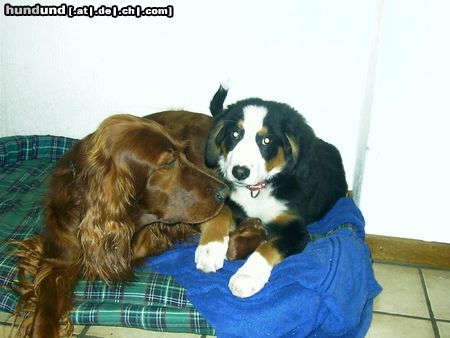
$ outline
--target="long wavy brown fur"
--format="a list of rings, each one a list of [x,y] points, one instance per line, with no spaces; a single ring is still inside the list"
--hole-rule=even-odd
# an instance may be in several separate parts
[[[53,267],[47,264],[43,269],[42,265],[44,249],[41,236],[35,236],[22,241],[12,241],[11,244],[16,245],[17,249],[14,251],[14,255],[19,258],[18,265],[18,281],[17,286],[12,287],[20,296],[17,304],[15,314],[13,320],[13,326],[8,337],[31,337],[32,326],[38,298],[41,286],[41,282],[51,274]],[[73,332],[73,325],[68,316],[68,312],[62,316],[60,323],[60,335],[71,337]],[[57,284],[65,283],[63,279],[58,279]]]
[[[38,296],[41,286],[41,282],[51,274],[53,267],[48,264],[43,264],[43,254],[44,250],[41,236],[35,236],[22,241],[15,241],[10,243],[18,247],[13,253],[18,259],[18,284],[12,288],[21,296],[16,306],[16,310],[14,318],[13,327],[10,333],[9,337],[30,337]],[[184,241],[188,238],[199,234],[199,229],[189,224],[185,224],[181,223],[170,226],[162,223],[156,223],[144,228],[133,237],[133,265],[138,265],[143,263],[146,257],[158,255],[179,242]],[[60,320],[60,335],[71,337],[73,332],[73,326],[67,311]],[[65,283],[60,278],[57,283]],[[45,266],[45,268],[40,268],[40,266]]]
[[[225,185],[206,172],[202,155],[192,162],[186,158],[186,139],[191,139],[185,132],[180,140],[175,139],[161,124],[129,115],[116,115],[105,120],[93,134],[89,135],[73,146],[58,163],[53,174],[45,205],[45,228],[40,235],[15,243],[18,249],[14,254],[18,257],[18,284],[15,288],[20,296],[16,309],[18,330],[17,336],[26,337],[54,338],[64,335],[72,336],[73,328],[68,315],[72,307],[73,289],[80,276],[90,280],[100,279],[107,283],[130,280],[132,276],[132,265],[149,256],[159,254],[174,244],[197,232],[199,228],[188,224],[198,224],[210,219],[219,213],[223,205],[223,196],[218,199],[218,194],[226,192]],[[210,122],[203,119],[205,134]],[[178,116],[172,116],[173,123],[178,123]],[[198,130],[192,138],[198,137]]]

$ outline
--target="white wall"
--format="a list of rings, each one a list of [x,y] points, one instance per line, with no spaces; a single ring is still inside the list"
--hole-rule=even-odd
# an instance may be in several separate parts
[[[372,5],[358,0],[309,2],[292,0],[278,4],[272,1],[240,1],[214,2],[206,1],[170,1],[175,10],[174,18],[109,18],[1,17],[1,70],[2,88],[1,111],[4,128],[3,135],[48,133],[80,137],[93,130],[104,117],[113,113],[126,112],[142,115],[169,108],[182,108],[208,113],[209,101],[221,82],[230,78],[231,84],[228,102],[252,96],[287,102],[302,111],[321,137],[337,145],[342,150],[350,184],[352,179],[360,102],[364,89],[372,21]],[[168,4],[157,0],[156,4]],[[107,0],[97,4],[108,4]]]
[[[319,136],[337,145],[342,153],[349,183],[353,182],[360,115],[371,121],[371,132],[361,195],[361,205],[367,219],[368,232],[374,233],[450,241],[446,228],[427,223],[427,229],[423,228],[423,220],[433,211],[435,203],[428,198],[421,211],[413,204],[420,217],[401,219],[394,214],[411,210],[411,180],[420,177],[422,183],[438,183],[438,174],[423,166],[415,172],[406,161],[414,160],[415,149],[425,150],[429,159],[437,158],[441,151],[428,148],[403,127],[406,118],[416,129],[430,121],[442,127],[442,120],[436,119],[436,109],[430,110],[427,97],[433,98],[432,108],[446,108],[443,85],[448,78],[436,71],[446,66],[441,50],[447,48],[437,41],[428,41],[420,20],[406,19],[424,15],[442,16],[438,9],[449,7],[443,2],[433,2],[437,9],[435,14],[421,11],[406,1],[391,1],[384,6],[379,61],[374,73],[369,61],[373,46],[381,0],[253,1],[230,0],[225,2],[172,0],[168,2],[156,0],[152,2],[136,1],[130,4],[174,5],[174,18],[104,18],[0,17],[0,136],[20,134],[56,134],[79,138],[93,130],[103,118],[113,113],[126,112],[142,115],[170,108],[181,108],[208,113],[209,101],[221,81],[231,79],[228,102],[251,96],[288,102],[304,114]],[[441,92],[435,93],[426,84],[430,67]],[[436,145],[444,133],[435,135],[431,125],[426,133],[428,141]],[[410,109],[414,112],[424,111],[425,120],[409,116]],[[422,50],[414,44],[416,36],[426,47],[416,56],[411,57]],[[449,27],[441,20],[442,27],[432,26],[432,32]],[[106,0],[94,2],[98,5],[118,3]],[[373,93],[368,83],[371,77],[375,79]],[[410,90],[413,82],[421,84],[415,91]],[[438,188],[432,194],[442,201]],[[374,97],[367,105],[367,91]],[[62,3],[48,0],[43,5]],[[419,99],[421,109],[411,99]],[[412,1],[416,4],[429,4],[424,1]],[[415,65],[423,65],[429,68],[418,69]],[[21,0],[20,4],[36,4]],[[5,1],[0,1],[2,13]],[[437,224],[439,215],[432,220]]]
[[[448,216],[450,181],[449,131],[450,119],[450,2],[444,0],[418,1],[397,0],[384,2],[383,18],[381,27],[380,44],[376,76],[366,165],[361,194],[361,207],[364,211],[367,222],[366,230],[370,233],[437,241],[450,243],[450,222]]]

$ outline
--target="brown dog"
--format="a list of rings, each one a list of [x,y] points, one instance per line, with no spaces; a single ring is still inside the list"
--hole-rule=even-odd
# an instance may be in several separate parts
[[[202,234],[200,242],[206,248],[210,242],[223,241],[228,235],[229,210],[222,207],[229,190],[204,165],[204,151],[206,137],[211,125],[211,118],[201,114],[185,112],[166,112],[149,116],[145,119],[127,115],[115,115],[102,122],[98,129],[73,146],[58,163],[53,175],[45,206],[46,216],[43,234],[19,243],[19,275],[21,296],[17,309],[18,314],[28,313],[22,324],[22,335],[37,337],[59,337],[59,323],[61,319],[68,324],[66,333],[71,334],[71,325],[67,315],[72,306],[72,292],[75,284],[81,276],[91,280],[99,278],[106,282],[129,280],[132,275],[132,264],[142,258],[162,252],[175,243],[198,231],[194,224],[201,224]],[[226,254],[213,248],[199,252],[197,259],[208,264],[218,265]],[[25,278],[26,273],[32,274],[33,280]]]

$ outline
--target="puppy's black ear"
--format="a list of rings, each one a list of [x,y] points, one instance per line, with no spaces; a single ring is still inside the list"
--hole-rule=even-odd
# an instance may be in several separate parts
[[[216,124],[210,132],[206,143],[205,156],[205,162],[208,167],[216,167],[218,163],[221,154],[220,143],[225,139],[224,125],[222,121]]]
[[[225,85],[221,84],[219,88],[213,97],[210,103],[210,111],[213,117],[219,114],[223,111],[223,104],[227,95],[228,91],[228,87]]]

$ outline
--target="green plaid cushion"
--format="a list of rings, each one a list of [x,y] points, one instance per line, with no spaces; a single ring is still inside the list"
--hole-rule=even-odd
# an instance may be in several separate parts
[[[63,137],[49,136],[20,136],[0,138],[0,310],[13,312],[19,297],[7,287],[17,282],[16,259],[9,254],[14,248],[9,244],[9,240],[21,240],[40,232],[43,225],[43,208],[42,204],[48,185],[48,179],[57,161],[76,140]],[[108,325],[134,327],[158,331],[181,332],[214,335],[214,330],[190,303],[183,288],[176,283],[173,278],[149,271],[137,271],[133,282],[107,285],[99,281],[90,283],[83,280],[79,281],[75,289],[74,308],[70,316],[74,324],[93,325]]]

